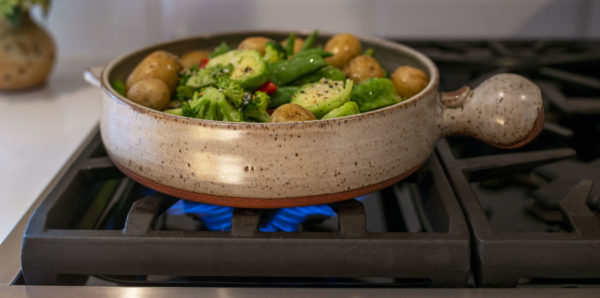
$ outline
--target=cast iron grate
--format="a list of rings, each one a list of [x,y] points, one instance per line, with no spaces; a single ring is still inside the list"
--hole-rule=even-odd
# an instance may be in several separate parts
[[[353,199],[337,204],[338,228],[333,232],[260,232],[258,228],[261,210],[234,208],[230,231],[192,231],[155,229],[157,215],[163,213],[176,199],[160,194],[147,195],[137,190],[136,184],[119,172],[105,154],[97,129],[78,158],[34,213],[24,236],[21,262],[25,284],[71,284],[80,282],[90,276],[134,276],[135,284],[143,283],[148,276],[187,276],[194,280],[193,285],[224,284],[220,283],[200,282],[206,277],[235,277],[243,281],[252,278],[275,281],[280,278],[333,280],[380,277],[402,280],[398,285],[405,286],[407,280],[419,280],[411,286],[466,286],[470,267],[469,232],[460,208],[438,160],[435,155],[418,171],[403,183],[410,186],[419,197],[417,212],[422,224],[413,232],[397,223],[394,232],[372,232],[367,230],[365,211],[362,204]],[[96,181],[104,181],[101,187],[93,186]],[[93,227],[109,227],[97,230]],[[126,219],[121,221],[112,218]]]
[[[520,171],[529,171],[536,166],[573,156],[575,152],[570,149],[557,149],[479,156],[456,159],[447,140],[441,140],[438,144],[436,150],[442,161],[465,214],[471,230],[473,253],[473,268],[477,283],[482,286],[516,286],[520,280],[532,278],[559,279],[596,278],[600,277],[600,255],[597,250],[600,245],[600,220],[586,204],[593,185],[589,180],[582,180],[560,201],[560,210],[566,220],[565,225],[558,231],[500,231],[492,223],[473,187],[473,182],[495,177],[515,176]],[[520,225],[519,221],[513,217],[514,225]]]

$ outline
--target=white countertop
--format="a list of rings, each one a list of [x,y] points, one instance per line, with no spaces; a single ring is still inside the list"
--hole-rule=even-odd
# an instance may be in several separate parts
[[[106,61],[106,59],[62,59],[57,62],[50,78],[46,85],[30,90],[18,92],[0,92],[0,204],[0,244],[6,236],[74,151],[97,122],[101,112],[101,101],[100,90],[87,84],[83,79],[83,71],[88,66]]]

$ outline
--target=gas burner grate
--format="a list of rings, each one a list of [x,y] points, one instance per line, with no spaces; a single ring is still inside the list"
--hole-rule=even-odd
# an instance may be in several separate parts
[[[529,171],[536,166],[549,163],[573,156],[575,152],[570,149],[558,149],[458,158],[454,156],[447,140],[441,140],[438,144],[436,150],[442,161],[465,214],[471,230],[474,251],[473,268],[477,282],[480,286],[516,286],[521,279],[532,278],[560,279],[595,278],[600,277],[600,256],[597,248],[600,243],[600,220],[588,207],[586,203],[592,188],[592,181],[584,180],[577,184],[560,202],[560,208],[566,219],[566,227],[553,231],[524,231],[500,230],[492,222],[489,212],[485,208],[483,199],[478,197],[473,186],[475,182],[498,177],[516,177],[519,172]],[[511,228],[511,223],[519,227],[523,226],[519,219],[509,217],[510,222],[499,226]],[[505,200],[506,205],[514,202]]]
[[[396,186],[369,195],[384,204],[379,206],[389,220],[384,223],[385,232],[377,228],[366,214],[368,198],[341,202],[333,206],[338,218],[335,231],[263,232],[258,229],[261,216],[270,210],[232,208],[231,231],[185,230],[167,230],[160,228],[159,217],[179,200],[159,193],[151,193],[119,172],[104,152],[98,131],[94,138],[33,214],[23,240],[21,265],[25,284],[77,284],[93,276],[112,276],[116,280],[134,279],[136,284],[149,282],[152,276],[184,277],[195,285],[219,284],[218,280],[235,277],[247,283],[249,279],[276,281],[278,276],[287,283],[296,278],[299,283],[316,279],[340,281],[345,285],[350,281],[369,287],[371,278],[383,278],[394,286],[406,286],[408,280],[411,286],[466,286],[470,267],[470,257],[468,227],[440,163],[434,156],[418,171]],[[104,181],[104,186],[92,186],[97,181]],[[86,219],[84,226],[79,223],[89,216],[97,220]],[[415,220],[406,220],[406,216],[413,216]]]

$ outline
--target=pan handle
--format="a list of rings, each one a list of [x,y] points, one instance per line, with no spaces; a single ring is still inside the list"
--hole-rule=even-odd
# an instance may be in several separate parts
[[[104,65],[94,65],[96,66],[91,66],[87,68],[83,75],[85,80],[90,84],[96,87],[101,87],[101,76],[103,71],[105,67]]]
[[[502,148],[516,148],[524,145],[531,141],[542,129],[544,121],[544,115],[541,92],[538,86],[529,80],[519,75],[504,73],[488,78],[473,90],[466,86],[452,92],[442,92],[439,97],[442,104],[442,120],[441,127],[443,135],[460,134],[469,135],[479,139],[491,145]]]

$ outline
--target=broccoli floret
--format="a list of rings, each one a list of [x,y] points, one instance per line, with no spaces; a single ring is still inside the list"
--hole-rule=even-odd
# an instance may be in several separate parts
[[[236,107],[241,107],[243,103],[243,99],[246,92],[244,90],[239,83],[226,77],[219,77],[217,81],[217,86],[219,90],[223,92],[228,101]]]
[[[230,48],[226,42],[221,42],[209,56],[211,57],[209,58],[213,58],[226,53],[231,50],[230,49]]]
[[[350,99],[357,103],[361,112],[365,112],[377,109],[397,103],[403,100],[397,95],[396,90],[391,80],[384,78],[371,78],[359,84],[353,88]]]
[[[238,122],[243,120],[243,116],[241,112],[233,107],[226,99],[224,93],[213,87],[206,87],[202,93],[196,92],[191,100],[182,105],[182,115],[184,116],[209,120],[218,120],[223,121]]]
[[[267,42],[265,46],[265,54],[263,58],[266,62],[270,63],[274,63],[279,61],[285,59],[287,55],[286,51],[284,47],[278,43],[272,42]]]
[[[229,77],[233,69],[233,65],[231,64],[223,65],[219,64],[212,67],[208,67],[198,71],[192,74],[186,81],[185,86],[196,88],[200,88],[211,85],[215,85],[220,77]]]
[[[270,116],[266,110],[270,102],[270,97],[266,93],[258,91],[252,97],[246,104],[243,109],[244,118],[247,120],[259,122],[270,122]]]

